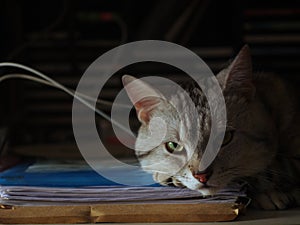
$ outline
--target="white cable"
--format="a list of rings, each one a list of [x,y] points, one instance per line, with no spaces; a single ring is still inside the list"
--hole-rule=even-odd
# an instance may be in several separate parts
[[[56,88],[61,89],[55,85],[43,79],[38,78],[31,75],[25,74],[13,73],[15,74],[6,74],[1,77],[0,78],[0,83],[3,81],[10,79],[21,79],[30,80],[39,83]],[[91,101],[95,101],[100,104],[105,105],[111,106],[113,104],[120,107],[126,108],[130,108],[133,106],[124,104],[116,103],[112,103],[112,102],[100,99],[95,99],[89,96],[84,94],[77,91],[77,95],[87,100]],[[74,96],[75,92],[75,91],[69,88],[68,89],[73,93],[72,97]]]
[[[94,107],[88,102],[77,94],[74,93],[70,90],[64,86],[52,79],[46,75],[36,70],[21,64],[8,62],[2,62],[4,63],[0,63],[0,67],[13,67],[22,69],[30,72],[44,79],[44,80],[41,79],[35,78],[35,80],[38,79],[42,83],[47,84],[46,80],[54,86],[62,90],[72,96],[91,109],[104,118],[117,126],[126,132],[130,135],[134,137],[134,136],[131,131],[121,124],[114,120],[110,118],[110,117],[100,110]],[[4,80],[3,77],[2,80]]]

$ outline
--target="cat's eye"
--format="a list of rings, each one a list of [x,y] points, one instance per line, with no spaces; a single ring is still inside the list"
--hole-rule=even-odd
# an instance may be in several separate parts
[[[233,129],[232,131],[226,131],[223,139],[222,146],[222,147],[225,146],[231,142],[233,138],[234,133]]]
[[[166,149],[169,153],[180,152],[182,151],[184,147],[174,142],[167,142],[166,144],[165,142],[165,147]]]

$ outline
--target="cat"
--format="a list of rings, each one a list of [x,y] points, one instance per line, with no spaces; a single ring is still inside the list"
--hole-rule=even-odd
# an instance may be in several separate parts
[[[249,196],[251,197],[253,206],[265,209],[283,209],[300,203],[299,179],[300,169],[300,146],[299,111],[299,99],[296,93],[295,87],[278,76],[271,74],[261,74],[253,73],[250,50],[246,44],[240,51],[228,67],[219,72],[216,76],[223,93],[226,105],[227,119],[227,127],[221,148],[213,163],[204,171],[199,171],[199,164],[210,133],[210,110],[200,88],[192,83],[183,87],[196,105],[200,117],[198,126],[201,136],[195,152],[190,160],[186,160],[185,155],[190,151],[189,144],[189,118],[187,110],[185,117],[179,117],[168,100],[158,97],[163,95],[156,88],[145,82],[128,75],[123,76],[122,81],[129,97],[133,101],[137,116],[141,123],[135,145],[135,151],[142,168],[153,175],[154,180],[164,185],[170,185],[184,187],[198,191],[204,195],[213,195],[220,189],[234,182],[246,181],[249,185]],[[142,150],[152,145],[146,137],[149,133],[151,119],[161,117],[168,126],[168,133],[162,143],[146,152]],[[150,97],[143,98],[134,103],[141,93],[153,93]],[[183,167],[175,175],[171,172],[177,169],[177,163],[184,161]],[[134,80],[135,84],[128,89],[128,85]],[[176,95],[171,99],[182,98]],[[182,120],[178,118],[186,118]]]

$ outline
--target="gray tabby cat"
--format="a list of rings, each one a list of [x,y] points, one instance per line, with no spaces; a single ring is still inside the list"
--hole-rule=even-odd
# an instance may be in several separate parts
[[[197,190],[204,195],[212,195],[232,182],[247,181],[249,185],[249,194],[255,206],[266,209],[283,209],[300,203],[299,177],[300,171],[300,134],[299,123],[300,119],[297,115],[299,111],[299,99],[293,86],[275,75],[259,74],[253,74],[249,48],[245,45],[229,66],[216,76],[224,95],[227,111],[227,128],[221,149],[211,166],[205,171],[199,171],[199,164],[210,133],[210,110],[201,90],[192,84],[184,88],[196,104],[200,117],[198,126],[201,134],[197,148],[191,159],[187,162],[185,156],[189,149],[189,123],[188,111],[184,117],[179,117],[167,100],[155,96],[142,99],[134,104],[141,124],[135,146],[137,156],[143,169],[153,174],[154,180],[166,185],[183,186],[193,190]],[[146,152],[142,151],[146,146],[150,146],[149,139],[145,138],[149,133],[149,123],[153,117],[161,117],[168,125],[168,133],[161,144]],[[131,100],[135,99],[142,93],[154,93],[161,95],[157,90],[149,85],[126,74],[123,78],[124,85]],[[184,167],[174,175],[170,175],[176,168],[176,164],[184,162]],[[125,87],[132,81],[139,81],[131,88]],[[174,96],[173,100],[177,98],[182,100],[182,96]]]

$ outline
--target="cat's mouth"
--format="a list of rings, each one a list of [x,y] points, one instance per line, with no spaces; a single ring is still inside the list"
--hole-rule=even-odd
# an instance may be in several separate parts
[[[204,184],[200,182],[197,181],[193,182],[188,182],[185,184],[176,179],[168,178],[170,179],[167,179],[162,182],[159,183],[166,186],[180,187],[183,188],[187,188],[191,190],[196,191],[200,193],[204,196],[211,196],[216,194],[221,188],[218,186],[211,184],[209,184],[209,182]]]
[[[200,192],[203,196],[214,195],[220,188],[220,187],[214,184],[209,181],[204,183],[199,181],[198,179],[186,179],[180,180],[173,177],[168,177],[170,178],[163,180],[165,181],[160,181],[160,184],[168,186],[173,186],[177,187],[188,188],[188,189]]]
[[[220,188],[220,187],[210,184],[205,184],[198,182],[187,182],[189,183],[185,184],[180,183],[182,188],[183,187],[188,188],[188,189],[200,192],[201,194],[205,196],[214,195]],[[173,181],[172,186],[179,186],[178,183],[174,184],[174,182]]]

